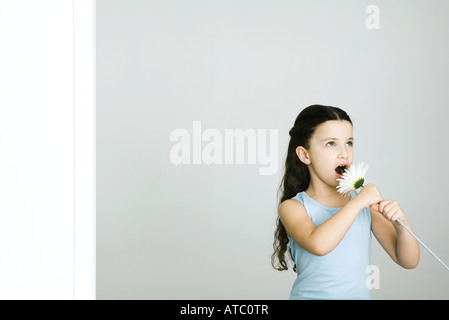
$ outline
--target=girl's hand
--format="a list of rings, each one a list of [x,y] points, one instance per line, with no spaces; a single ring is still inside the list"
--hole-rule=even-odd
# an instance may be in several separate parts
[[[372,205],[374,205],[382,201],[383,199],[381,194],[379,190],[375,185],[370,183],[363,187],[359,193],[355,196],[353,200],[359,201],[363,208],[368,208]]]
[[[399,205],[397,201],[391,200],[384,200],[376,204],[372,205],[371,207],[375,210],[382,214],[388,221],[394,222],[398,219],[402,221],[402,222],[406,222],[406,218],[405,214]]]

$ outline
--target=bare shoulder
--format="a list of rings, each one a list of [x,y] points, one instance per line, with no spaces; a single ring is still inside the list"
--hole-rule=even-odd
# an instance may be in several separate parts
[[[310,218],[305,208],[302,203],[294,199],[290,199],[283,201],[279,207],[279,217],[286,230],[287,234],[292,237],[295,242],[306,250],[310,252],[314,252],[313,244],[310,240],[310,236],[312,232],[316,227]]]
[[[299,211],[304,211],[305,213],[305,209],[301,202],[297,200],[293,199],[287,199],[282,202],[279,207],[279,215],[281,216],[293,214]]]
[[[309,218],[305,208],[300,201],[293,199],[289,199],[282,202],[279,207],[279,216],[284,225],[288,231],[289,227],[290,227],[305,219]]]

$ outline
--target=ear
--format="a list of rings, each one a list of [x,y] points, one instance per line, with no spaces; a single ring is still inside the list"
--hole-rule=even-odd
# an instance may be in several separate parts
[[[296,149],[296,153],[300,161],[307,165],[311,163],[308,151],[303,147],[302,146],[298,146]]]

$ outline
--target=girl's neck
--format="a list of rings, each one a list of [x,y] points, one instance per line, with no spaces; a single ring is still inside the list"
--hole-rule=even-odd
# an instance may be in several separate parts
[[[315,185],[311,181],[308,188],[305,191],[309,197],[310,197],[321,204],[328,207],[342,207],[350,200],[350,196],[343,196],[338,192],[336,188],[325,184]]]

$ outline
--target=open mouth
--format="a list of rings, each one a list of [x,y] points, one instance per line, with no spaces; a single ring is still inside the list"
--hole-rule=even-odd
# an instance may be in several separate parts
[[[339,165],[339,166],[335,168],[336,173],[341,177],[344,173],[347,168],[347,166],[345,165]]]

